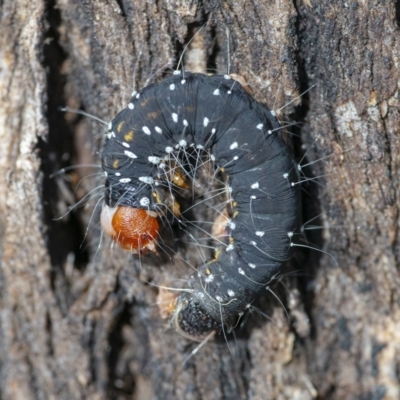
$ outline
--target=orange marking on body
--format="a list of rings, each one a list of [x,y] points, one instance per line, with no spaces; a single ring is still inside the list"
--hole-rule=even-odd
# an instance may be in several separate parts
[[[155,119],[159,116],[159,112],[153,111],[154,112],[149,112],[147,115],[147,117],[151,119]]]
[[[125,132],[124,139],[125,141],[130,142],[133,140],[134,136],[134,132],[133,130],[129,130],[126,134]]]
[[[120,133],[124,124],[125,124],[125,121],[121,121],[118,125],[117,128],[117,132]]]

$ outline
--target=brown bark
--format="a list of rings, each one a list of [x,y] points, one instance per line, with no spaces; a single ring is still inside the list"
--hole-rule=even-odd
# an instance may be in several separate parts
[[[0,398],[9,399],[148,399],[398,399],[400,395],[400,342],[398,196],[400,164],[399,70],[400,66],[400,5],[392,0],[379,2],[279,1],[149,1],[5,0],[0,3],[0,130],[2,147],[0,164],[1,272]],[[311,170],[319,179],[318,191],[310,184],[304,208],[306,215],[319,214],[325,229],[307,239],[322,245],[325,254],[302,252],[298,255],[305,278],[288,280],[289,290],[280,294],[290,313],[290,323],[279,305],[266,306],[274,322],[254,317],[238,333],[238,338],[227,346],[222,338],[208,344],[185,365],[181,364],[194,346],[166,328],[155,306],[157,290],[147,282],[160,284],[174,277],[188,277],[187,267],[177,259],[169,261],[152,256],[137,258],[118,250],[98,235],[97,195],[83,207],[67,209],[103,181],[99,175],[85,180],[74,190],[79,179],[100,171],[86,166],[52,178],[48,176],[61,168],[80,163],[99,163],[98,153],[104,128],[72,113],[60,113],[59,106],[77,107],[108,121],[127,104],[132,86],[143,87],[147,79],[162,80],[164,66],[175,66],[189,38],[207,22],[185,53],[185,65],[192,70],[214,67],[222,74],[227,70],[226,34],[229,30],[231,71],[246,77],[256,98],[277,110],[296,99],[279,113],[282,120],[295,119],[305,147],[316,141],[308,159],[318,160]],[[301,92],[312,87],[306,95],[297,98]],[[88,225],[88,236],[81,246]]]

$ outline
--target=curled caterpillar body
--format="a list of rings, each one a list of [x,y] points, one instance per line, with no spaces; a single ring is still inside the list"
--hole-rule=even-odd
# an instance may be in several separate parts
[[[102,166],[106,174],[105,209],[128,208],[146,210],[147,214],[138,220],[165,214],[161,210],[166,209],[176,216],[180,215],[180,208],[175,199],[174,189],[187,189],[186,174],[174,162],[182,157],[203,152],[210,158],[218,171],[223,171],[227,179],[226,185],[230,200],[231,214],[223,228],[224,234],[221,247],[212,259],[203,263],[189,279],[189,288],[174,299],[170,314],[172,324],[182,335],[199,341],[212,331],[220,329],[222,325],[233,326],[239,316],[247,310],[255,298],[265,293],[269,282],[278,274],[283,264],[293,254],[292,237],[299,225],[300,203],[300,189],[298,184],[298,169],[280,132],[280,125],[273,112],[252,98],[239,83],[228,76],[215,75],[211,76],[177,71],[172,76],[157,84],[150,85],[133,95],[127,108],[121,111],[110,125],[102,157]],[[115,241],[119,237],[126,237],[127,224],[117,225],[112,217],[110,230],[104,229]],[[158,234],[158,225],[149,234],[150,241],[147,249],[152,250]],[[125,245],[123,240],[122,247],[141,252],[139,241]]]

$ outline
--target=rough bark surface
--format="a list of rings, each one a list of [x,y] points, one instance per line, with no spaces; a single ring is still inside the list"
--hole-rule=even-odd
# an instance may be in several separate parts
[[[258,0],[148,1],[136,0],[82,1],[74,0],[4,0],[0,2],[0,223],[1,253],[0,296],[0,399],[400,399],[400,253],[399,230],[400,144],[400,5],[396,1]],[[101,187],[83,206],[68,210],[102,182],[97,165],[104,127],[75,114],[59,112],[62,106],[81,109],[107,121],[126,105],[133,87],[143,87],[148,79],[159,81],[176,66],[187,42],[204,26],[185,50],[184,65],[191,70],[231,71],[245,77],[257,99],[278,110],[282,120],[297,120],[295,151],[312,146],[306,157],[316,161],[306,176],[320,177],[317,185],[306,186],[304,216],[317,215],[324,229],[307,236],[309,246],[319,246],[326,253],[300,252],[295,266],[304,276],[289,279],[280,297],[288,310],[290,321],[278,303],[266,303],[264,310],[273,322],[258,316],[250,317],[228,346],[222,338],[207,344],[183,366],[194,345],[166,329],[156,307],[157,284],[188,275],[187,266],[177,259],[166,261],[153,256],[136,258],[99,239],[97,203]],[[57,170],[79,164],[86,165],[51,177]]]

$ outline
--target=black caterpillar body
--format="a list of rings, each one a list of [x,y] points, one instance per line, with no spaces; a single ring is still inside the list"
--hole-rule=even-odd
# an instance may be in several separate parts
[[[106,175],[106,187],[105,202],[109,207],[126,206],[158,211],[156,190],[164,190],[159,178],[161,169],[165,168],[165,157],[172,153],[177,157],[191,149],[208,151],[216,167],[224,171],[227,177],[227,189],[231,196],[232,215],[227,226],[228,238],[226,245],[216,252],[215,258],[199,266],[196,273],[189,278],[189,290],[178,296],[172,319],[177,329],[185,336],[198,339],[224,326],[231,327],[258,296],[265,294],[270,281],[279,274],[283,263],[291,257],[293,250],[293,235],[300,223],[300,190],[298,168],[280,132],[280,126],[274,112],[252,98],[237,81],[233,80],[227,75],[206,75],[177,71],[160,83],[150,85],[133,94],[128,107],[120,112],[110,125],[102,157],[102,165]]]

